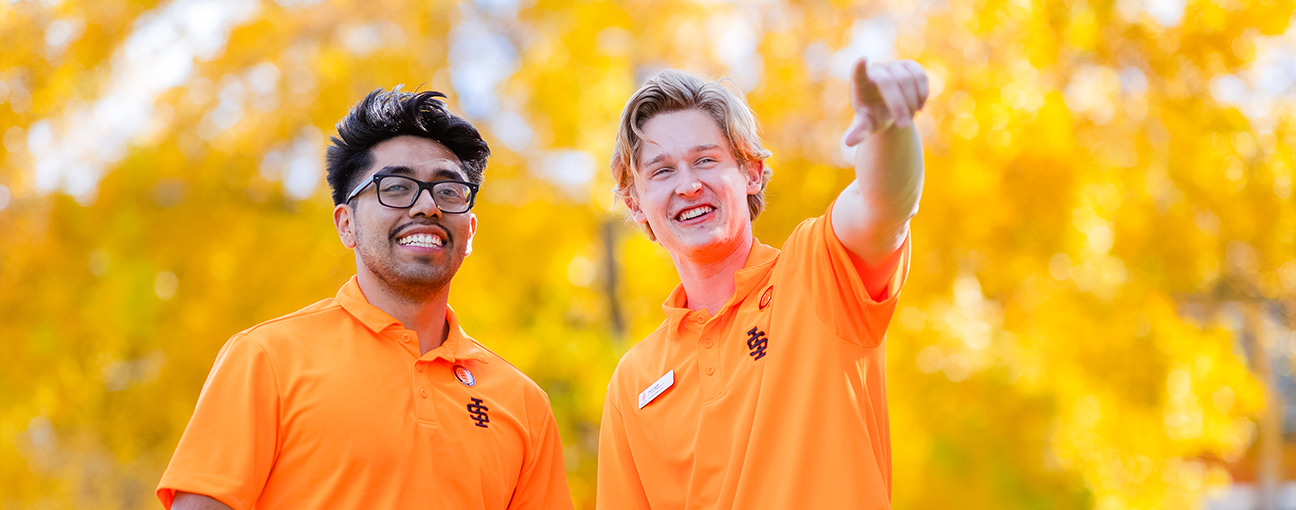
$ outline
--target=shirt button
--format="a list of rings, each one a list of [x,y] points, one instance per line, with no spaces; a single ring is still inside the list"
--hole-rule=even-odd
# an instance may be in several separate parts
[[[420,364],[416,364],[416,369],[418,372],[422,372],[423,370],[423,366]]]
[[[706,340],[704,343],[704,347],[709,349],[713,345],[711,340]]]
[[[426,389],[420,388],[419,393],[421,397],[426,399],[427,397],[427,393]]]
[[[707,370],[707,375],[713,375],[714,373],[714,367],[708,367]]]
[[[403,334],[401,338],[401,342],[408,343],[410,340],[410,335],[406,334]]]
[[[700,315],[698,315],[695,319],[697,323],[701,324],[705,322],[706,318]]]

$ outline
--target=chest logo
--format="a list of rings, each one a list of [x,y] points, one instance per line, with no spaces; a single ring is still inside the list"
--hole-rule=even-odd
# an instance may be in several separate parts
[[[673,385],[674,381],[674,371],[673,368],[638,395],[638,408],[641,409]]]
[[[759,309],[762,310],[766,308],[770,304],[772,297],[773,286],[769,286],[764,292],[761,297],[759,301]]]
[[[747,333],[748,337],[747,341],[747,345],[750,350],[749,355],[753,357],[753,361],[758,360],[764,357],[766,353],[766,349],[768,345],[768,338],[765,332],[759,331],[757,327],[753,327]]]
[[[475,386],[475,377],[467,368],[462,365],[455,365],[452,370],[457,380],[467,387],[471,387]]]
[[[475,422],[475,426],[483,428],[488,428],[488,424],[490,421],[487,413],[489,410],[488,406],[482,405],[484,400],[477,398],[471,398],[471,402],[466,406],[471,418]]]

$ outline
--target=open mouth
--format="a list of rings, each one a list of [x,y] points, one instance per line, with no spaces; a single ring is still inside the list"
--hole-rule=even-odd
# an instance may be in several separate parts
[[[431,233],[417,233],[397,238],[397,244],[405,246],[409,246],[429,248],[438,248],[442,247],[444,240],[439,234]]]
[[[682,211],[676,215],[676,221],[686,221],[703,216],[710,213],[716,209],[708,205],[702,205],[695,207],[689,208]]]

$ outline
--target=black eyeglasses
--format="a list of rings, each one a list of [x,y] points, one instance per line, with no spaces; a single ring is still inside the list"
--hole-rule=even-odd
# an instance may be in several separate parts
[[[471,182],[448,180],[429,182],[421,181],[402,175],[377,173],[371,179],[361,183],[347,196],[345,202],[349,202],[371,184],[376,184],[379,203],[387,207],[402,209],[412,207],[425,188],[429,191],[438,209],[443,213],[454,214],[466,213],[473,207],[479,185]]]

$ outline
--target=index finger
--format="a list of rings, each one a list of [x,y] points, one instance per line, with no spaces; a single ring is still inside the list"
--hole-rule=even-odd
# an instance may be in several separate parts
[[[869,69],[866,58],[862,57],[855,62],[852,76],[851,93],[852,105],[856,108],[860,108],[879,101],[882,97],[877,85],[869,76]]]

